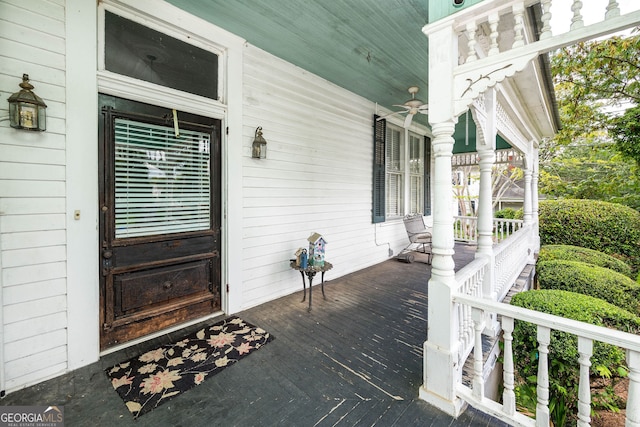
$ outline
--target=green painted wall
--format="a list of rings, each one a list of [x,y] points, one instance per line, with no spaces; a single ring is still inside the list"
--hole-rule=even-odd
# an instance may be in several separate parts
[[[428,3],[429,7],[429,11],[428,15],[429,19],[429,23],[431,23],[450,15],[460,10],[479,3],[484,0],[463,0],[463,4],[460,6],[453,6],[453,0],[429,0]]]
[[[476,132],[477,130],[476,125],[472,117],[471,112],[469,112],[460,116],[456,125],[454,135],[454,144],[453,153],[456,154],[472,152],[476,152]],[[508,149],[512,146],[498,134],[496,137],[496,149]],[[468,127],[467,124],[467,118],[468,120]],[[468,132],[468,138],[467,135],[467,130]]]

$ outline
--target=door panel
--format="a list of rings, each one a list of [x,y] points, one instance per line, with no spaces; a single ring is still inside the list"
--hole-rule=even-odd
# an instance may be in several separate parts
[[[144,270],[133,273],[114,276],[114,283],[116,302],[114,306],[122,310],[114,314],[116,318],[156,305],[165,303],[173,299],[200,293],[205,297],[210,289],[208,285],[211,281],[209,262],[205,261]]]
[[[171,110],[100,94],[100,195],[101,275],[100,284],[101,348],[104,349],[219,310],[221,306],[220,263],[220,155],[220,121],[177,111],[178,127],[174,127],[174,114]]]

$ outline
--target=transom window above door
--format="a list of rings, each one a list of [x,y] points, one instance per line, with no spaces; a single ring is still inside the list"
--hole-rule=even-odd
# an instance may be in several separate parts
[[[119,74],[212,99],[219,100],[218,87],[218,55],[124,18],[105,10],[105,66],[106,70]]]

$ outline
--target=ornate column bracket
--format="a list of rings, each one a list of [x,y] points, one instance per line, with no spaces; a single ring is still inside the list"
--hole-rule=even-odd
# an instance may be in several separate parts
[[[521,71],[527,66],[530,61],[537,57],[538,52],[528,52],[516,57],[512,57],[510,61],[505,64],[503,54],[496,55],[488,58],[482,61],[477,61],[461,65],[454,69],[454,86],[455,102],[454,111],[455,115],[459,115],[463,113],[481,93]],[[501,58],[503,61],[495,61],[494,58]]]

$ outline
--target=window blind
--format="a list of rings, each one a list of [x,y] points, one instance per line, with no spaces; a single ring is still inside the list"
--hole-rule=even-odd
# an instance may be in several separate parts
[[[410,192],[410,204],[409,208],[411,214],[424,213],[423,209],[424,209],[423,197],[424,193],[423,188],[424,166],[424,143],[422,139],[419,135],[409,134],[409,150]]]
[[[387,217],[395,217],[404,215],[404,179],[405,173],[404,154],[405,150],[402,145],[404,140],[403,135],[398,129],[387,127],[386,143],[387,145],[387,188],[386,186],[387,208],[386,213]]]
[[[180,138],[176,138],[174,128],[122,119],[115,119],[115,238],[126,238],[211,229],[210,202],[210,172],[209,159],[211,136],[207,133],[180,129]]]

